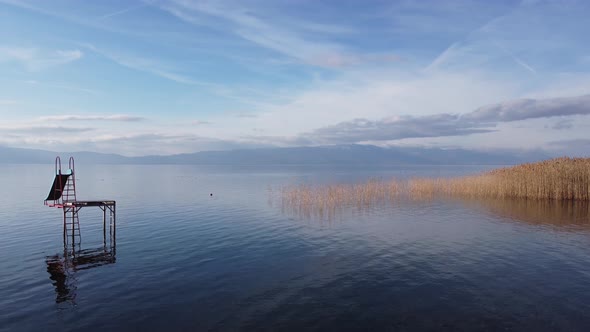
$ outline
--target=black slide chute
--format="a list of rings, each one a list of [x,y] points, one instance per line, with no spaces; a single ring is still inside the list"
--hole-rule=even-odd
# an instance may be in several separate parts
[[[54,201],[60,199],[62,195],[65,185],[68,179],[71,174],[56,174],[51,190],[48,195],[46,201]]]

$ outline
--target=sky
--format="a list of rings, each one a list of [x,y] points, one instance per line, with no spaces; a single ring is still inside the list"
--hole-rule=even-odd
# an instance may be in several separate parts
[[[541,149],[565,154],[588,155],[590,150],[590,45],[587,34],[590,29],[590,2],[585,0],[519,1],[412,1],[222,0],[66,1],[0,0],[0,145],[58,151],[89,151],[115,153],[131,156],[248,148],[360,144],[479,149]]]

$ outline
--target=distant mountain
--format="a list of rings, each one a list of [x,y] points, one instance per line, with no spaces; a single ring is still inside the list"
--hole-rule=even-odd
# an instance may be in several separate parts
[[[56,155],[60,155],[64,159],[70,156],[74,156],[77,162],[96,164],[266,164],[368,164],[443,164],[448,165],[471,164],[502,165],[519,163],[546,159],[552,157],[541,151],[480,151],[460,149],[401,147],[382,148],[368,145],[342,145],[336,146],[281,148],[255,149],[224,151],[211,151],[163,156],[128,157],[115,154],[106,154],[90,152],[62,153],[40,150],[0,147],[0,163],[17,163],[21,164],[32,163],[52,163]]]
[[[82,161],[86,163],[107,164],[119,164],[132,163],[131,158],[115,154],[106,154],[90,152],[58,152],[42,150],[32,149],[12,148],[0,146],[0,163],[35,164],[44,164],[53,163],[57,155],[61,156],[63,162],[67,163],[69,157],[74,156],[77,161]]]

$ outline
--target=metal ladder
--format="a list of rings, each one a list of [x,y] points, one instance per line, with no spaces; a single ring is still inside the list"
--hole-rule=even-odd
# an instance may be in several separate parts
[[[64,206],[63,213],[64,211],[64,243],[66,244],[71,243],[73,250],[76,245],[80,245],[81,241],[80,223],[79,222],[78,212],[79,208],[74,206],[68,207]]]
[[[63,199],[63,203],[71,202],[75,202],[77,200],[76,193],[76,188],[75,169],[74,160],[71,156],[69,159],[68,165],[71,175],[66,182],[63,189],[62,195]],[[60,171],[61,173],[61,166]]]
[[[71,171],[71,175],[66,182],[63,189],[62,197],[64,217],[64,243],[71,242],[73,248],[81,243],[81,234],[78,214],[79,208],[75,206],[68,206],[67,203],[73,202],[77,201],[76,193],[75,168],[73,156],[69,158],[69,170]]]

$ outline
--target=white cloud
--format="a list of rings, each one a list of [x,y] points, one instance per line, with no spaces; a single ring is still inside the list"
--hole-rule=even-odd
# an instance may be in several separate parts
[[[194,152],[208,150],[227,150],[244,148],[261,147],[261,144],[244,143],[233,141],[228,141],[186,133],[177,134],[158,132],[137,132],[125,134],[117,133],[93,133],[93,135],[75,135],[75,133],[68,133],[60,135],[60,128],[55,127],[53,131],[48,129],[45,136],[29,135],[24,131],[15,134],[3,132],[0,128],[0,145],[15,146],[26,146],[30,148],[47,149],[54,149],[57,145],[61,151],[91,151],[107,153],[116,153],[128,156],[163,155]]]
[[[68,134],[83,133],[95,130],[95,128],[83,127],[77,127],[55,126],[15,126],[13,127],[0,127],[0,134],[5,133],[21,133],[31,135],[41,134],[42,135],[51,133],[52,134],[56,133],[59,134]]]
[[[132,122],[141,121],[145,119],[143,117],[121,114],[116,114],[114,115],[60,115],[44,116],[39,118],[40,121],[109,121]]]
[[[82,58],[83,54],[80,50],[62,50],[48,51],[35,48],[29,48],[6,46],[2,46],[0,49],[0,62],[15,62],[20,64],[26,69],[30,71],[37,71],[56,66],[65,64]]]
[[[108,100],[107,107],[88,98],[61,98],[66,106],[58,108],[49,100],[60,92],[46,84],[38,97],[48,99],[18,107],[34,122],[91,121],[96,128],[93,141],[78,132],[80,147],[90,142],[97,148],[120,150],[129,148],[111,142],[127,142],[141,154],[160,148],[162,153],[181,152],[215,148],[219,141],[242,143],[249,140],[285,145],[310,144],[320,136],[325,141],[356,141],[473,133],[487,131],[489,127],[454,128],[453,121],[481,106],[521,98],[539,99],[589,94],[590,77],[585,71],[589,52],[582,31],[576,35],[564,14],[572,15],[572,22],[585,11],[559,8],[546,2],[539,3],[543,10],[512,4],[484,4],[480,1],[424,2],[400,1],[391,4],[393,10],[374,20],[361,16],[384,6],[368,6],[368,12],[328,11],[308,15],[281,10],[293,4],[269,2],[163,0],[155,2],[144,1],[133,7],[113,9],[113,4],[74,9],[37,2],[35,7],[13,1],[1,1],[63,19],[64,24],[102,29],[113,32],[125,28],[129,30],[97,45],[75,45],[87,53],[96,54],[126,68],[110,71],[114,79],[126,74],[156,81],[151,86],[165,83],[158,78],[187,85],[162,97],[169,115],[136,124],[130,122],[140,120],[126,115],[51,115],[82,107],[100,113],[101,108],[118,113],[127,113],[134,100]],[[512,128],[508,122],[496,122],[505,116],[505,109],[518,107],[532,127],[535,121],[525,113],[530,105],[522,102],[514,105],[495,105],[491,114],[481,111],[478,116],[496,118],[490,123],[498,133],[472,134],[466,144],[487,138],[486,144],[509,144],[516,140],[531,144],[543,144],[545,133],[530,135],[531,128]],[[85,56],[79,50],[51,51],[34,48],[0,48],[0,61],[24,66],[28,70],[40,70]],[[568,133],[568,123],[551,118],[533,129],[547,128],[548,135],[577,135],[582,127],[578,122],[572,128],[577,134]],[[150,100],[149,92],[135,90],[130,83],[122,88],[130,99],[146,96],[139,104]],[[95,90],[79,88],[76,81],[53,85],[70,90],[91,93]],[[144,7],[155,19],[149,22],[132,11]],[[189,143],[195,132],[207,137],[194,146]],[[404,62],[388,51],[401,46]],[[221,55],[210,60],[202,58],[203,53]],[[108,19],[126,14],[130,20]],[[347,132],[325,130],[339,126]],[[55,107],[49,114],[43,103]],[[426,122],[415,128],[417,118]],[[347,15],[355,16],[353,21],[342,19]],[[513,111],[508,118],[519,120]],[[107,93],[111,85],[101,86]],[[223,67],[220,76],[214,69]],[[223,84],[204,82],[209,79]],[[57,139],[58,129],[51,139]],[[253,137],[256,132],[266,135]]]
[[[440,114],[421,116],[406,116],[374,121],[363,119],[358,119],[320,128],[311,132],[299,135],[300,139],[306,139],[316,144],[341,144],[358,143],[366,141],[389,141],[410,138],[455,136],[462,136],[494,132],[497,131],[496,126],[501,123],[545,118],[562,117],[578,115],[590,115],[590,95],[584,95],[575,97],[538,100],[531,99],[507,101],[493,105],[481,107],[471,112],[462,115],[454,114]],[[563,128],[563,123],[557,121],[556,126]]]
[[[191,124],[195,126],[206,125],[210,124],[212,123],[208,121],[198,120],[194,120],[190,122],[192,123]]]
[[[490,104],[501,100],[517,98],[519,94],[518,82],[506,82],[498,77],[493,77],[480,73],[445,73],[441,72],[425,75],[416,76],[398,71],[363,71],[339,77],[337,80],[321,81],[311,86],[305,92],[295,92],[287,102],[257,107],[256,118],[216,118],[215,123],[225,124],[227,128],[215,128],[220,133],[230,135],[243,128],[265,128],[267,136],[294,136],[315,129],[358,118],[379,119],[405,115],[419,116],[432,114],[449,113],[453,114],[469,112],[485,104]]]
[[[538,100],[534,99],[521,99],[503,102],[481,107],[470,113],[463,115],[461,119],[482,122],[509,122],[530,119],[577,115],[590,115],[590,94],[580,96],[565,98],[555,98]]]

